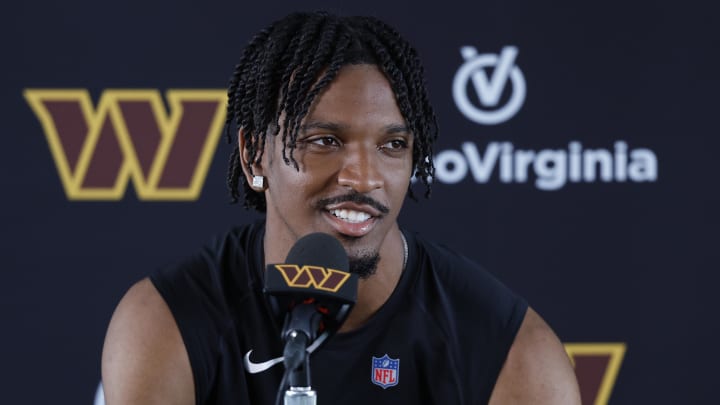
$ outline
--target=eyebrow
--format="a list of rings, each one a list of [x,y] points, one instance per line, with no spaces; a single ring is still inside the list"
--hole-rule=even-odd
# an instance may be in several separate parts
[[[341,131],[348,128],[348,125],[330,122],[316,121],[312,121],[300,126],[300,132],[306,132],[313,129],[322,129],[337,132]]]
[[[392,124],[385,127],[388,134],[404,133],[411,134],[412,132],[408,126],[403,124]]]
[[[310,130],[317,129],[328,130],[334,132],[340,132],[349,128],[349,126],[345,124],[321,121],[311,121],[300,126],[300,132],[306,132]],[[412,133],[407,125],[401,124],[391,124],[384,127],[386,133],[389,134],[405,133],[410,134]]]

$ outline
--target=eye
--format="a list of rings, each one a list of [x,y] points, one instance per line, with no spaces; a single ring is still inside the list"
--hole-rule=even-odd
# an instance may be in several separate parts
[[[381,146],[381,149],[392,150],[400,150],[405,149],[409,146],[408,145],[406,141],[402,139],[394,139],[389,141]]]
[[[336,136],[332,135],[320,134],[308,136],[298,141],[298,146],[304,149],[306,148],[313,151],[326,151],[333,150],[341,146],[341,142]]]
[[[338,146],[339,144],[338,140],[335,138],[331,136],[318,136],[320,137],[315,137],[307,140],[306,142],[312,144],[322,146]]]

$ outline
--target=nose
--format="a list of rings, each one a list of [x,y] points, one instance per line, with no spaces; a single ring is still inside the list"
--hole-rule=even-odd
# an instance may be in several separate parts
[[[350,188],[359,193],[367,193],[376,189],[382,188],[384,184],[382,168],[378,156],[378,152],[376,148],[364,147],[357,147],[347,149],[342,167],[338,175],[338,182],[341,186]]]

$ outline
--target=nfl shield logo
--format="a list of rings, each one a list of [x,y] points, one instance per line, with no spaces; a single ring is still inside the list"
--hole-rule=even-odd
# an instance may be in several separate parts
[[[399,376],[399,359],[392,359],[386,354],[382,357],[372,357],[372,368],[371,381],[375,384],[382,387],[384,389],[398,384]]]

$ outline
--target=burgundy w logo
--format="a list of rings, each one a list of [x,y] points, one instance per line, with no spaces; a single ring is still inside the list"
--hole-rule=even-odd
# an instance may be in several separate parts
[[[297,265],[291,264],[279,264],[274,266],[278,270],[279,270],[288,286],[299,288],[309,288],[313,287],[317,289],[334,292],[338,291],[350,276],[350,273],[332,269],[315,266],[310,266],[306,265],[301,268]]]
[[[120,200],[131,180],[140,200],[195,200],[199,196],[223,126],[226,94],[224,90],[168,90],[166,97],[170,113],[166,112],[160,93],[156,90],[104,90],[95,109],[86,89],[25,89],[24,96],[41,123],[68,199],[97,200]]]
[[[590,405],[607,405],[619,372],[626,350],[626,345],[622,343],[564,343],[565,348],[574,366],[580,389],[582,403]]]

